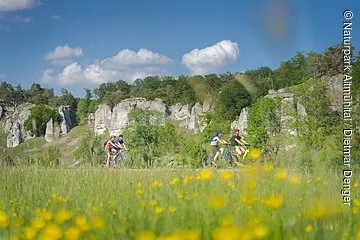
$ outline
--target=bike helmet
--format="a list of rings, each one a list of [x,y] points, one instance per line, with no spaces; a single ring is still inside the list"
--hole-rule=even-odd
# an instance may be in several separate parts
[[[222,133],[222,131],[221,130],[217,130],[216,133],[216,135],[218,135]]]

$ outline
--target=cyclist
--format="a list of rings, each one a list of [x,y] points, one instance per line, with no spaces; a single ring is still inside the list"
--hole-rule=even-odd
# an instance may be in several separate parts
[[[124,161],[126,160],[124,152],[124,150],[127,151],[129,150],[127,149],[123,139],[123,135],[121,133],[116,140],[115,145],[117,146],[117,150],[116,155],[120,151],[121,156]]]
[[[235,147],[235,149],[236,153],[240,156],[244,154],[245,150],[245,148],[243,148],[249,144],[243,140],[239,134],[239,129],[237,128],[234,129],[234,134],[231,138],[230,143],[231,141],[231,146]]]
[[[212,165],[217,166],[216,161],[219,155],[223,153],[224,149],[219,146],[219,143],[226,144],[227,144],[227,142],[221,139],[221,130],[217,130],[213,136],[211,137],[210,138],[210,144],[213,155],[215,155],[213,160],[211,163]]]
[[[110,164],[110,160],[113,148],[114,149],[116,150],[118,148],[115,144],[114,142],[116,138],[116,136],[111,136],[109,140],[108,140],[104,143],[104,147],[107,153],[107,159],[105,164],[108,165]]]

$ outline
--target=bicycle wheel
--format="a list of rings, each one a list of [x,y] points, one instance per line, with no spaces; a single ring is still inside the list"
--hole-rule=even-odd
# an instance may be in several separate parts
[[[205,152],[201,160],[202,166],[205,167],[209,165],[209,157],[207,153]]]

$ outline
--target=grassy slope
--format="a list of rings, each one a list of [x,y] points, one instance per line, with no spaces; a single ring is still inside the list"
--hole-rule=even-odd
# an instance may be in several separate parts
[[[82,138],[86,133],[92,130],[92,128],[88,126],[77,126],[70,131],[66,136],[62,137],[55,141],[51,143],[47,143],[43,137],[38,137],[27,141],[14,148],[6,148],[6,140],[7,134],[2,131],[0,133],[0,159],[10,156],[15,162],[22,162],[27,157],[35,157],[43,155],[47,152],[49,148],[53,147],[57,147],[59,149],[61,156],[61,161],[66,163],[74,161],[73,157],[73,153],[76,149]]]

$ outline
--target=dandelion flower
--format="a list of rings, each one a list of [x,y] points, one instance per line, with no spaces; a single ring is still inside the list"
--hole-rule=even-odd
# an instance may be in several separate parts
[[[142,232],[138,234],[137,233],[136,240],[156,240],[156,237],[154,233],[150,231],[146,231]]]
[[[265,202],[267,206],[273,209],[275,209],[279,208],[283,205],[284,201],[283,196],[281,195],[271,195],[271,196],[267,198]]]
[[[0,228],[6,228],[9,224],[9,219],[7,215],[4,211],[0,211]]]
[[[224,197],[220,196],[214,196],[210,198],[209,197],[208,203],[208,207],[211,209],[220,209],[225,207],[226,203],[226,201]]]
[[[221,174],[221,178],[227,181],[231,180],[234,176],[234,173],[231,171],[223,171]]]
[[[306,225],[304,230],[306,230],[304,231],[308,233],[312,232],[313,228],[312,225],[308,224],[309,225]]]
[[[260,225],[256,226],[253,232],[253,233],[255,237],[255,238],[260,239],[264,238],[268,235],[269,231],[269,228],[265,225]]]

